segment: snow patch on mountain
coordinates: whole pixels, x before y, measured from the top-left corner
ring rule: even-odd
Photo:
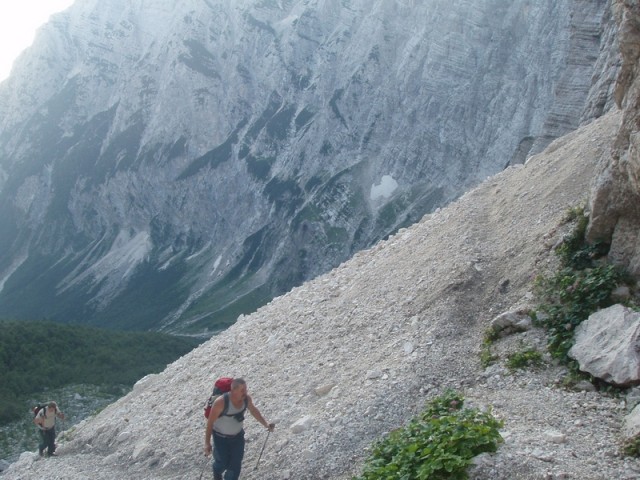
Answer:
[[[398,182],[394,180],[392,176],[388,175],[383,175],[380,184],[377,185],[375,184],[371,186],[370,197],[371,200],[374,201],[382,198],[387,199],[391,197],[393,193],[398,187]]]

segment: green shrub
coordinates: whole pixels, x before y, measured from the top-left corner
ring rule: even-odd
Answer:
[[[528,348],[522,351],[513,353],[508,356],[506,364],[510,370],[521,369],[528,367],[536,367],[543,364],[542,354],[534,348]]]
[[[581,207],[568,210],[565,221],[577,221],[573,231],[555,251],[560,259],[560,269],[552,276],[538,278],[535,283],[535,291],[541,303],[539,310],[548,314],[540,323],[549,333],[549,352],[556,358],[567,364],[572,363],[568,356],[568,352],[573,344],[575,328],[597,310],[612,306],[611,292],[620,284],[631,281],[627,274],[615,266],[602,263],[599,259],[608,252],[608,244],[601,242],[590,244],[586,243],[585,234],[588,224],[588,218]]]
[[[481,365],[485,368],[491,365],[497,361],[499,357],[492,352],[492,346],[499,337],[499,332],[492,328],[488,328],[484,333],[482,346],[480,356]]]
[[[581,270],[574,270],[570,268],[563,268],[552,277],[539,279],[536,284],[536,292],[543,302],[539,309],[549,315],[541,322],[549,334],[549,350],[552,355],[565,363],[569,361],[567,354],[573,344],[573,340],[575,328],[590,315],[598,310],[612,305],[611,292],[623,281],[624,275],[619,269],[611,265],[607,265]]]
[[[622,449],[623,453],[627,456],[632,457],[640,457],[640,436],[634,438],[626,440],[623,444]]]
[[[499,433],[502,423],[489,413],[463,407],[463,397],[451,390],[430,402],[422,413],[405,427],[392,432],[375,445],[369,459],[366,462],[362,474],[353,480],[395,480],[399,479],[424,480],[448,479],[459,480],[468,478],[466,471],[473,457],[485,452],[495,452],[502,439]]]

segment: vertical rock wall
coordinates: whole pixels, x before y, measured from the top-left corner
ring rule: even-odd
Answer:
[[[619,30],[618,41],[622,65],[617,80],[614,95],[618,107],[623,110],[623,118],[618,135],[612,149],[611,157],[604,160],[592,191],[591,208],[591,220],[588,232],[588,240],[611,242],[610,260],[626,268],[636,277],[640,277],[640,113],[640,67],[638,63],[640,59],[640,3],[635,0],[615,0],[612,6]]]

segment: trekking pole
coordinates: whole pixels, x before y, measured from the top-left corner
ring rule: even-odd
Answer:
[[[267,437],[266,435],[265,441],[261,450],[258,460],[254,469],[254,471],[258,469],[258,466],[263,453],[268,439],[271,432],[271,430],[268,430]]]
[[[199,480],[202,480],[203,476],[203,475],[208,464],[208,457],[205,457],[205,459],[204,464],[199,477]]]

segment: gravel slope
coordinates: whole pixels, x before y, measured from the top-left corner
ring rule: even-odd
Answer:
[[[216,375],[245,376],[255,401],[267,419],[279,425],[270,437],[257,471],[253,470],[267,433],[251,418],[246,421],[248,443],[242,479],[346,480],[356,473],[369,444],[383,433],[403,424],[431,398],[449,386],[461,390],[473,406],[493,407],[494,413],[505,421],[504,442],[497,455],[480,458],[473,479],[640,479],[640,462],[617,454],[617,435],[626,410],[623,402],[591,392],[570,392],[557,387],[565,371],[552,364],[542,370],[511,374],[500,363],[485,370],[480,365],[481,336],[494,316],[515,306],[531,304],[531,279],[554,264],[552,249],[566,230],[561,221],[568,208],[585,202],[598,160],[607,154],[621,117],[615,112],[553,143],[544,153],[489,179],[456,202],[318,278],[282,296],[168,367],[163,373],[142,379],[132,393],[74,429],[59,449],[60,458],[41,461],[32,453],[25,453],[3,478],[10,479],[198,479],[202,471],[210,477],[210,464],[202,456],[204,429],[202,405]],[[544,346],[544,337],[538,330],[503,339],[496,347],[501,354],[525,344]]]

